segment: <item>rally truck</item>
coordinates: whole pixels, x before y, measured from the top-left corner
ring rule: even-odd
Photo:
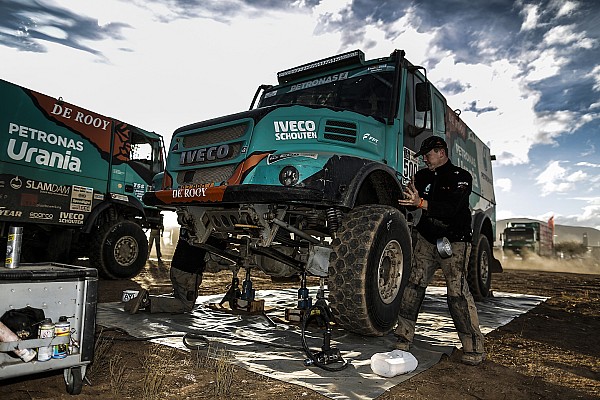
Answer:
[[[55,98],[0,80],[0,96],[2,103],[0,110],[0,241],[2,250],[6,247],[8,233],[11,226],[23,227],[21,262],[55,261],[73,263],[85,257],[106,278],[128,278],[136,275],[144,267],[148,254],[148,244],[144,229],[160,223],[160,210],[142,203],[142,196],[150,187],[153,177],[164,170],[164,148],[162,137],[118,120],[104,116]]]
[[[503,242],[502,251],[526,257],[528,253],[546,257],[550,257],[554,255],[554,236],[551,224],[542,221],[524,219],[522,220],[514,220],[509,222],[504,230],[502,236]]]
[[[482,299],[490,294],[491,272],[501,271],[501,265],[493,256],[490,246],[495,236],[495,203],[490,150],[447,104],[442,94],[427,80],[424,68],[411,64],[400,49],[388,57],[366,61],[363,52],[357,50],[278,72],[278,85],[260,85],[248,111],[191,124],[175,130],[170,145],[161,190],[146,193],[144,199],[149,204],[177,210],[181,230],[174,260],[201,263],[206,272],[224,268],[258,268],[273,278],[316,276],[326,280],[330,308],[338,325],[347,330],[364,335],[381,336],[392,330],[397,320],[401,297],[410,269],[412,248],[411,229],[420,215],[397,205],[403,189],[422,162],[414,157],[423,140],[433,134],[447,139],[451,160],[473,175],[473,193],[470,199],[473,216],[473,249],[469,265],[469,285],[475,298]]]

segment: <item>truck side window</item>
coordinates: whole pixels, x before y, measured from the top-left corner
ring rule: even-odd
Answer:
[[[445,133],[445,109],[446,109],[444,100],[436,93],[434,93],[433,98],[433,108],[434,128],[436,133],[443,134]]]

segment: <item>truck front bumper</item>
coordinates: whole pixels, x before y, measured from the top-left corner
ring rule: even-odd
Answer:
[[[212,206],[234,205],[252,203],[275,203],[279,204],[288,203],[300,203],[308,205],[334,205],[333,201],[325,199],[322,191],[309,188],[276,186],[272,185],[254,185],[246,184],[242,185],[182,188],[145,193],[143,199],[145,204],[159,207],[188,206]]]

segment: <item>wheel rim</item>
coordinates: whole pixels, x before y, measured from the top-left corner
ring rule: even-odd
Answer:
[[[396,298],[400,289],[402,279],[403,267],[403,255],[402,248],[399,242],[393,239],[392,241],[388,242],[381,255],[378,267],[378,289],[379,295],[383,303],[388,304],[392,303]]]
[[[138,257],[139,253],[139,249],[138,244],[134,237],[130,236],[122,236],[117,242],[114,248],[113,254],[116,261],[119,265],[126,267],[131,265],[135,262]]]
[[[489,269],[489,257],[488,252],[484,251],[481,254],[479,263],[480,267],[480,271],[481,277],[482,282],[485,283],[488,281]]]

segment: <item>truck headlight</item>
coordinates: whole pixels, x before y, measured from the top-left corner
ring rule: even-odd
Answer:
[[[293,166],[285,166],[280,172],[279,176],[279,180],[282,185],[287,186],[292,186],[298,183],[299,177],[299,171]]]

